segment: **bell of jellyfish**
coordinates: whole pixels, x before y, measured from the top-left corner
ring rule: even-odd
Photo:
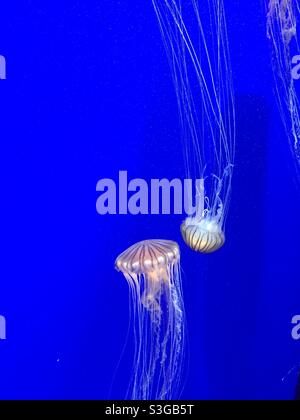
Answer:
[[[185,319],[180,270],[180,252],[177,243],[164,240],[146,240],[132,246],[118,257],[115,264],[117,270],[123,273],[129,286],[135,342],[135,349],[133,359],[133,371],[127,395],[130,399],[139,400],[165,400],[176,399],[180,397],[181,390],[185,345]]]
[[[268,0],[267,29],[268,36],[271,42],[273,57],[272,61],[275,85],[275,92],[281,118],[283,122],[285,131],[297,163],[300,164],[300,130],[299,101],[296,94],[295,85],[293,74],[293,68],[299,61],[295,54],[299,54],[299,49],[297,35],[297,20],[299,13],[299,4],[298,0]]]
[[[188,218],[182,224],[181,231],[186,244],[194,250],[203,253],[211,253],[222,247],[225,241],[225,226],[230,201],[235,149],[235,105],[225,12],[223,0],[152,0],[158,20],[174,83],[178,105],[187,179],[201,179],[197,189],[188,200],[191,204]]]

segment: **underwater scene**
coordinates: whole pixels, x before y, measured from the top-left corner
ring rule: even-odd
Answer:
[[[143,0],[128,2],[120,0],[45,2],[22,0],[18,4],[6,3],[1,6],[0,21],[1,196],[0,357],[0,400],[105,400],[104,415],[191,415],[193,406],[188,401],[217,400],[300,400],[300,35],[300,0]],[[135,401],[160,401],[162,405],[138,406]],[[186,405],[164,405],[163,401],[183,401]]]

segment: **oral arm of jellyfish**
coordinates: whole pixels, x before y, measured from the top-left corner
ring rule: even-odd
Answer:
[[[298,0],[269,0],[267,20],[268,20],[268,36],[272,39],[272,27],[274,27],[274,23],[276,20],[279,25],[282,38],[285,44],[289,44],[291,42],[292,38],[296,36],[297,32],[297,23],[295,13],[295,9],[298,9]]]
[[[133,359],[133,372],[128,390],[127,397],[136,400],[167,400],[180,398],[183,369],[185,342],[185,318],[180,269],[180,251],[176,242],[162,240],[145,240],[132,246],[118,257],[115,264],[116,269],[125,275],[130,291],[130,304],[132,308],[135,343],[135,349]]]
[[[187,178],[201,179],[201,185],[196,194],[196,211],[181,224],[181,230],[184,240],[189,247],[198,252],[209,253],[216,251],[225,244],[225,225],[230,200],[235,150],[235,108],[226,20],[223,0],[184,0],[152,0],[165,47],[177,98],[184,151]]]

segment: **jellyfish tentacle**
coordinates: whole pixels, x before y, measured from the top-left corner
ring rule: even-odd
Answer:
[[[225,240],[225,226],[229,205],[235,155],[236,128],[235,115],[235,104],[224,1],[220,0],[204,0],[200,2],[193,0],[152,0],[158,20],[161,33],[170,66],[176,93],[184,148],[185,165],[188,178],[202,179],[203,185],[203,192],[196,191],[197,210],[194,219],[188,218],[184,223],[194,225],[201,224],[201,231],[213,221],[220,224],[219,230]],[[211,243],[215,242],[216,238],[211,237]],[[223,245],[224,241],[218,241],[219,245]],[[211,235],[211,232],[204,232],[205,235]],[[201,246],[198,251],[202,252]]]
[[[297,22],[300,12],[300,2],[297,0],[267,0],[267,35],[271,42],[272,52],[272,56],[273,76],[275,84],[275,93],[280,116],[283,124],[284,129],[296,162],[298,171],[300,167],[300,104],[296,93],[295,82],[293,76],[293,58],[292,50],[299,51],[299,45],[297,31]]]

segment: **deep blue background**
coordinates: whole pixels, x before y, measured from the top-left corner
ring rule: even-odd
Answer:
[[[2,3],[0,14],[0,54],[6,56],[8,80],[0,82],[1,136],[0,164],[1,178],[1,229],[0,314],[7,318],[7,341],[0,341],[0,398],[122,398],[127,384],[126,354],[110,393],[110,384],[125,341],[128,322],[128,298],[126,281],[114,269],[114,258],[135,241],[158,237],[177,240],[181,244],[184,287],[190,336],[190,369],[183,398],[293,398],[296,375],[295,370],[282,382],[288,371],[300,363],[300,343],[291,339],[291,318],[300,312],[299,251],[300,219],[300,191],[293,162],[275,105],[269,49],[266,33],[263,1],[226,0],[237,105],[237,159],[232,204],[227,228],[228,242],[220,252],[206,257],[192,253],[181,241],[179,227],[182,217],[172,216],[98,216],[95,210],[97,180],[104,177],[117,178],[119,170],[128,170],[130,178],[183,177],[183,163],[174,91],[151,1],[44,1],[27,1]]]

